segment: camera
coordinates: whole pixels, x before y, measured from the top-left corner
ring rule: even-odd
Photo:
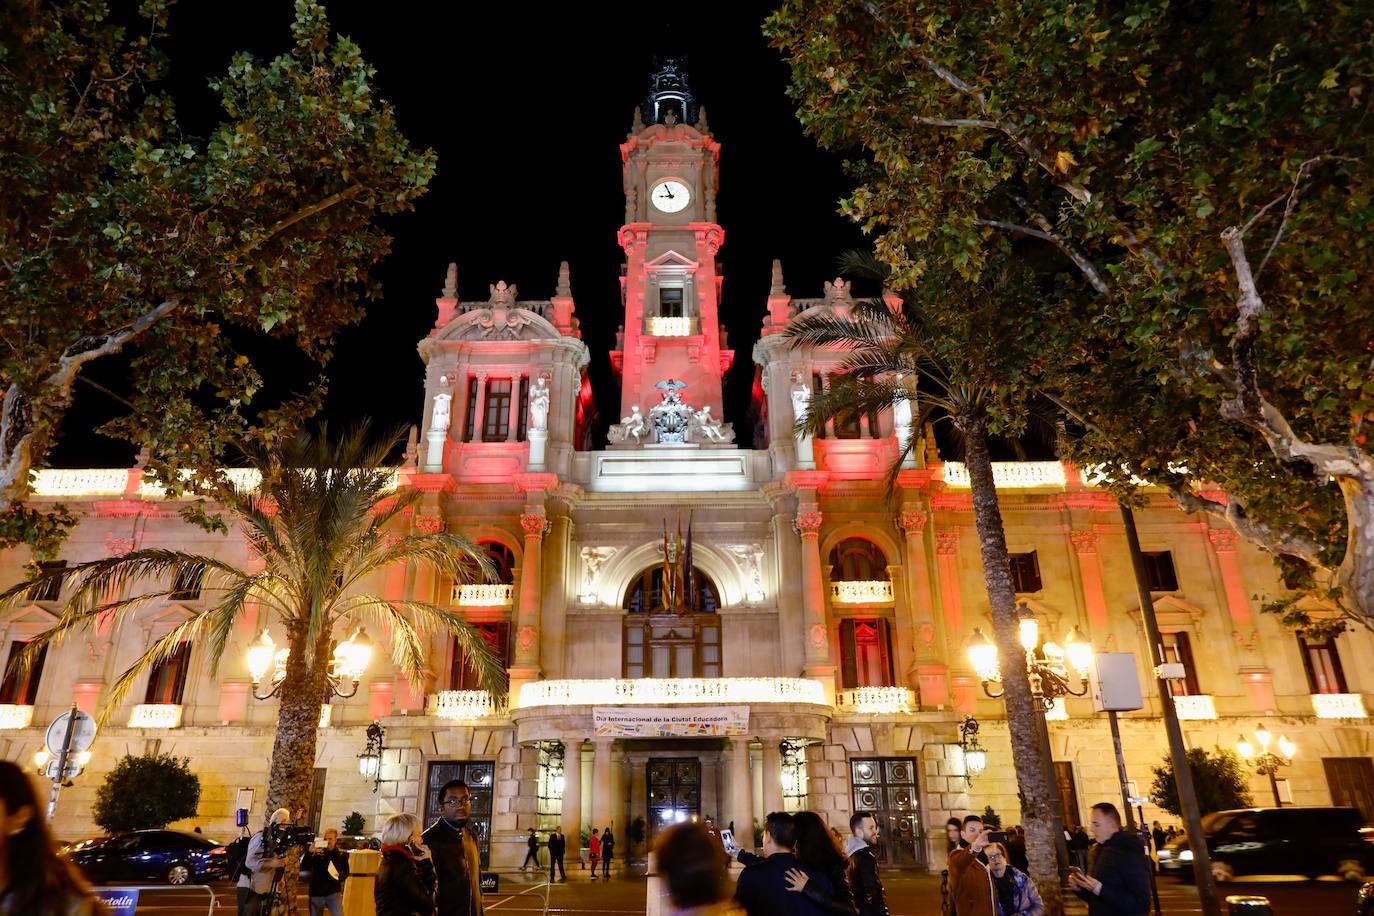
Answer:
[[[273,824],[270,829],[270,833],[267,839],[267,843],[274,852],[283,852],[293,847],[307,848],[315,841],[315,833],[308,825]]]

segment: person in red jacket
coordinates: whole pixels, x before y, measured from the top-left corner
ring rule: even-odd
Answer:
[[[600,859],[601,845],[598,828],[593,828],[591,832],[589,843],[589,860],[591,868],[591,879],[596,881],[598,863]]]

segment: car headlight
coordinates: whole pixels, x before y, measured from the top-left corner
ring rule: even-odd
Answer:
[[[1178,854],[1178,858],[1182,861],[1192,861],[1194,857],[1193,851],[1189,849],[1185,849]]]
[[[1158,850],[1158,858],[1162,860],[1173,858],[1174,854],[1171,850],[1166,848]]]

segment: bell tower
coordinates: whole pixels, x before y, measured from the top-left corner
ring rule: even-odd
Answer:
[[[621,416],[627,416],[636,405],[646,412],[663,396],[658,382],[674,379],[685,383],[681,400],[699,409],[708,406],[716,419],[722,416],[722,376],[732,363],[734,353],[723,348],[717,311],[722,283],[715,257],[724,237],[716,218],[719,145],[711,137],[704,108],[693,98],[682,63],[669,59],[653,74],[648,98],[635,108],[632,128],[621,147],[626,218],[618,237],[626,257],[622,275],[623,333],[610,357],[622,381]]]

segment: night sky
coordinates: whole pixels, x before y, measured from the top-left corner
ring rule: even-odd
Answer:
[[[457,261],[461,299],[487,299],[488,285],[502,279],[519,287],[521,299],[546,299],[552,294],[560,260],[567,260],[602,425],[618,421],[618,391],[607,355],[622,317],[617,283],[623,256],[615,237],[624,215],[619,152],[637,104],[645,97],[656,57],[685,56],[692,90],[707,110],[713,136],[722,144],[718,216],[727,236],[719,255],[725,279],[721,315],[737,358],[726,383],[726,413],[748,446],[747,410],[753,370],[751,354],[765,310],[772,258],[781,258],[791,295],[817,298],[841,251],[865,244],[858,229],[835,212],[849,186],[838,156],[823,152],[802,132],[786,94],[787,68],[761,35],[767,3],[691,4],[675,15],[656,4],[446,4],[325,1],[334,29],[360,44],[381,95],[393,104],[402,130],[412,143],[438,153],[438,173],[415,211],[388,221],[394,251],[377,271],[385,292],[361,324],[342,330],[332,363],[326,416],[333,421],[369,416],[385,424],[420,422],[423,368],[414,345],[431,329],[447,263]],[[243,49],[265,59],[289,48],[290,1],[180,4],[171,19],[171,82],[184,130],[203,137],[220,117],[205,81],[225,71],[231,54]],[[131,463],[134,448],[89,432],[119,405],[88,386],[80,386],[53,463],[63,466],[119,466]],[[95,378],[117,392],[120,380],[117,362],[97,369]],[[298,384],[313,373],[274,373],[276,384]]]

